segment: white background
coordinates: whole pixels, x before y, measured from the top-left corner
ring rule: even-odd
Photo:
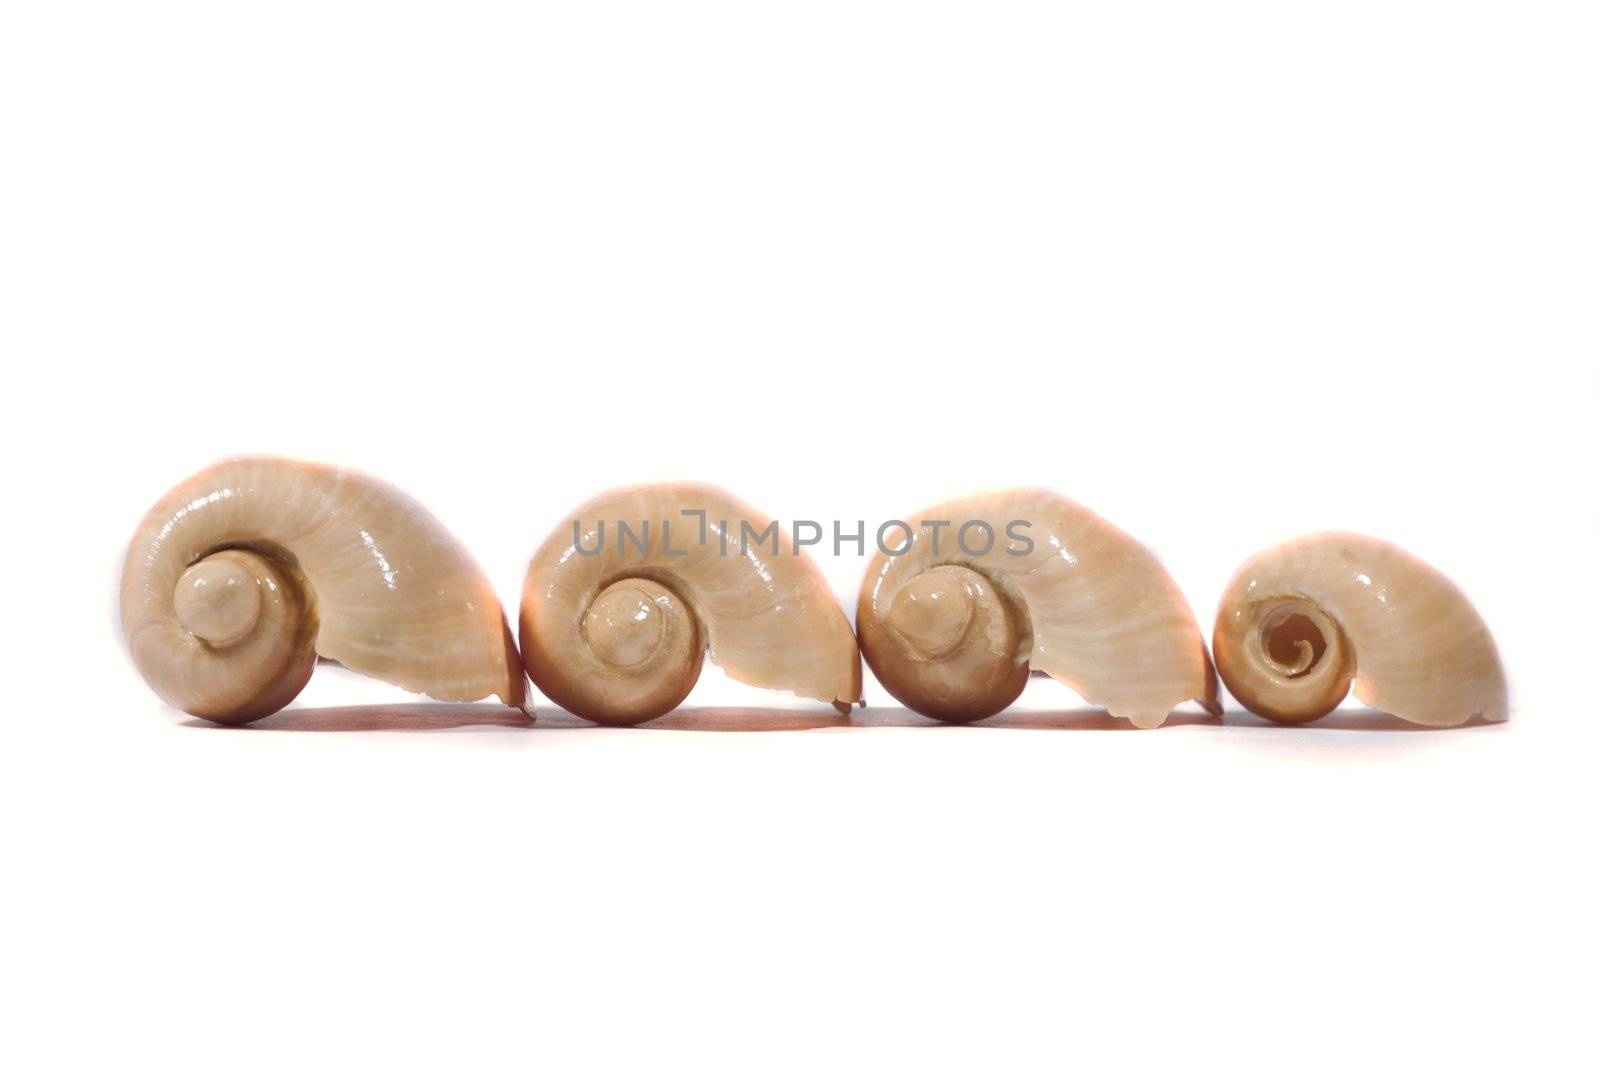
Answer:
[[[1595,503],[1598,47],[1592,4],[1494,3],[358,5],[8,4],[0,18],[0,306],[5,484],[3,827],[0,1051],[20,1063],[685,1062],[1595,1062]],[[1510,725],[1427,733],[1349,709],[1310,729],[1269,728],[1232,705],[1225,724],[1121,730],[1046,680],[989,728],[755,729],[834,722],[824,710],[712,678],[656,730],[517,728],[500,708],[417,707],[386,685],[323,670],[293,708],[247,732],[198,728],[151,696],[123,655],[112,612],[121,549],[144,510],[184,475],[240,450],[286,453],[369,469],[420,498],[475,551],[513,612],[527,556],[568,510],[611,484],[682,476],[717,481],[778,517],[878,522],[976,488],[1039,483],[1078,498],[1153,547],[1209,630],[1220,589],[1242,558],[1284,537],[1333,526],[1392,538],[1454,576],[1496,632],[1515,691]],[[863,559],[819,557],[842,599],[853,604]]]

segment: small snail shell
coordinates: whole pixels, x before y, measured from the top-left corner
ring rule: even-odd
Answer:
[[[226,460],[184,481],[150,510],[129,545],[121,583],[122,628],[134,662],[151,688],[176,708],[219,723],[240,724],[262,718],[290,702],[308,681],[318,654],[406,689],[444,700],[473,701],[492,694],[515,706],[526,700],[524,676],[501,609],[488,580],[465,549],[419,504],[384,483],[353,470],[270,457]]]
[[[932,718],[964,723],[998,713],[1020,695],[1031,667],[1065,683],[1087,700],[1140,726],[1159,726],[1174,706],[1191,698],[1215,710],[1216,682],[1195,618],[1175,583],[1149,550],[1089,510],[1048,490],[1027,489],[982,494],[945,503],[905,520],[911,535],[894,528],[870,565],[858,600],[857,625],[863,655],[884,686],[905,705]]]
[[[706,652],[732,679],[832,703],[844,711],[861,698],[860,656],[847,618],[810,557],[797,551],[780,527],[725,491],[709,485],[669,483],[616,489],[593,499],[568,516],[536,552],[525,578],[520,623],[521,648],[529,675],[540,690],[569,711],[596,722],[626,726],[654,719],[676,707],[696,684]]]
[[[1414,723],[1441,726],[1462,724],[1477,714],[1495,722],[1507,718],[1507,689],[1497,650],[1489,631],[1466,597],[1441,573],[1393,544],[1356,534],[1324,533],[1295,540],[1251,557],[1231,580],[1218,612],[1212,641],[1218,669],[1226,686],[1245,707],[1266,718],[1285,723],[1308,723],[1334,710],[1350,690],[1366,705]]]

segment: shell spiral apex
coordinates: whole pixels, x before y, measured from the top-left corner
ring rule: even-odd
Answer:
[[[593,722],[628,726],[658,717],[680,704],[696,683],[706,654],[736,681],[829,702],[844,710],[861,699],[860,655],[847,618],[810,557],[795,547],[777,524],[720,488],[690,483],[668,483],[620,488],[598,496],[569,515],[534,554],[524,583],[519,637],[526,668],[535,685],[556,703]]]
[[[1507,687],[1496,646],[1485,624],[1465,596],[1437,570],[1391,543],[1356,534],[1326,533],[1296,539],[1256,555],[1240,568],[1224,594],[1214,627],[1213,648],[1224,684],[1245,707],[1266,718],[1285,723],[1308,723],[1334,710],[1352,688],[1361,702],[1416,724],[1441,726],[1460,725],[1477,715],[1494,722],[1508,717]]]
[[[150,510],[129,544],[121,581],[121,625],[134,663],[151,688],[176,708],[219,723],[242,724],[264,717],[289,703],[306,684],[319,655],[409,690],[449,701],[471,701],[495,694],[512,706],[526,700],[525,679],[502,612],[486,576],[462,546],[419,504],[381,481],[349,469],[271,457],[249,457],[220,462],[178,485]]]
[[[1027,489],[973,495],[928,509],[903,523],[906,534],[882,546],[870,565],[858,598],[857,627],[864,658],[891,694],[913,710],[949,722],[969,722],[995,714],[1013,702],[1023,690],[1031,667],[1065,683],[1086,699],[1139,726],[1159,726],[1174,706],[1191,698],[1215,712],[1216,682],[1195,618],[1175,583],[1148,549],[1088,509],[1047,490]]]

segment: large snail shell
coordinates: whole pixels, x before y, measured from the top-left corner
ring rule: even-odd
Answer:
[[[861,699],[861,658],[847,618],[810,557],[797,552],[781,528],[758,545],[772,521],[720,488],[700,484],[673,483],[619,488],[591,500],[565,519],[536,552],[525,579],[519,637],[528,673],[540,690],[561,706],[593,721],[623,726],[648,721],[676,707],[693,688],[706,652],[730,677],[749,684],[834,703],[843,710]]]
[[[470,701],[493,695],[519,706],[527,696],[523,672],[499,603],[486,577],[461,544],[417,503],[385,483],[353,470],[270,457],[225,460],[183,482],[152,508],[133,537],[126,556],[121,589],[122,625],[134,662],[152,689],[172,705],[200,717],[231,725],[253,721],[283,707],[305,686],[318,654],[408,690],[443,700]]]
[[[1031,666],[1068,685],[1087,700],[1140,726],[1159,726],[1174,706],[1190,698],[1215,709],[1216,682],[1194,615],[1173,580],[1145,547],[1088,509],[1049,491],[1032,489],[988,493],[945,503],[905,520],[912,533],[891,529],[867,573],[858,601],[857,626],[863,654],[885,687],[908,708],[950,722],[973,721],[1001,711],[1021,693]]]
[[[1477,714],[1495,722],[1507,718],[1507,688],[1496,647],[1486,626],[1465,596],[1437,570],[1392,544],[1353,533],[1325,533],[1295,540],[1254,556],[1239,569],[1224,595],[1215,624],[1213,647],[1223,682],[1245,707],[1267,718],[1286,723],[1306,723],[1333,711],[1352,687],[1361,702],[1413,723],[1442,726],[1462,724]]]

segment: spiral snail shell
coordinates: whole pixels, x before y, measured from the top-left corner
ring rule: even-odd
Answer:
[[[1212,640],[1218,669],[1229,691],[1249,710],[1274,721],[1299,724],[1315,720],[1334,710],[1352,688],[1359,701],[1412,723],[1439,726],[1459,725],[1480,714],[1492,722],[1508,717],[1507,687],[1496,646],[1484,622],[1464,595],[1440,572],[1393,544],[1354,533],[1324,533],[1297,539],[1255,555],[1238,570],[1223,596]]]
[[[242,724],[267,716],[290,702],[306,684],[319,655],[414,692],[449,701],[473,701],[493,694],[514,706],[526,700],[524,675],[502,611],[487,578],[466,550],[420,505],[384,482],[348,469],[272,457],[246,457],[217,463],[172,489],[143,519],[128,548],[121,583],[121,626],[135,665],[152,689],[167,702],[195,716],[226,724]]]
[[[863,655],[890,693],[914,711],[949,722],[969,722],[995,714],[1019,697],[1031,667],[1063,682],[1089,701],[1144,728],[1161,724],[1175,705],[1192,698],[1215,712],[1216,680],[1194,617],[1176,584],[1148,549],[1088,509],[1047,490],[1025,489],[982,494],[944,503],[912,517],[888,536],[869,568],[858,599],[857,628]]]
[[[519,639],[527,671],[539,690],[576,715],[607,725],[633,725],[658,717],[680,704],[697,681],[706,653],[734,680],[828,702],[845,711],[861,698],[860,655],[848,620],[811,558],[795,547],[777,524],[720,488],[702,484],[670,483],[619,488],[596,497],[570,514],[538,549],[525,576]]]

